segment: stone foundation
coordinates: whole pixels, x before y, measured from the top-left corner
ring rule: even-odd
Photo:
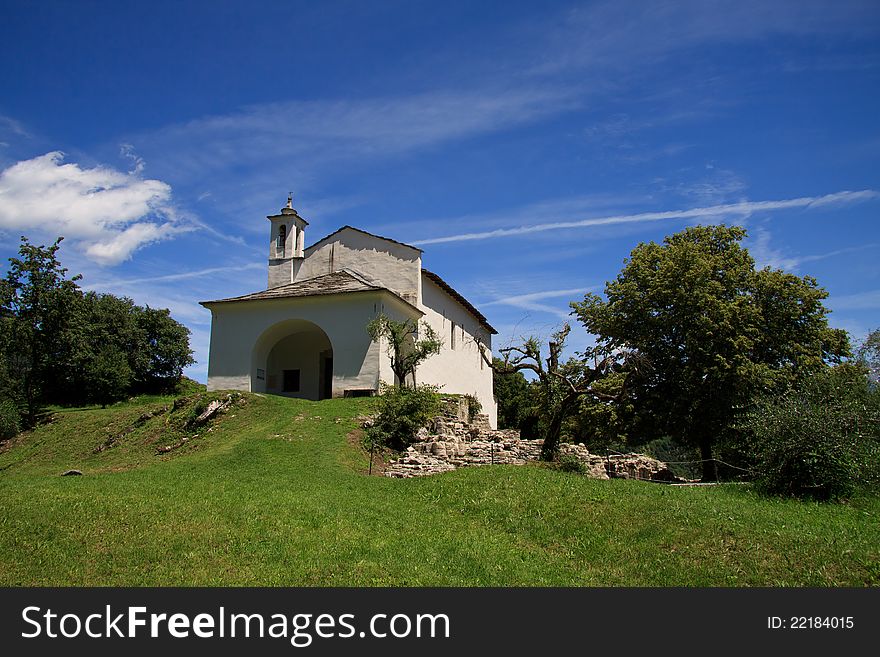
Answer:
[[[543,441],[522,439],[518,430],[490,430],[487,415],[477,415],[472,422],[468,422],[466,411],[463,416],[458,406],[450,404],[443,408],[444,414],[434,419],[429,427],[420,430],[416,441],[404,455],[389,464],[385,472],[387,477],[404,478],[431,475],[466,467],[499,464],[521,465],[539,460]],[[667,464],[642,454],[623,454],[604,457],[590,453],[583,444],[562,443],[559,454],[574,456],[586,466],[588,476],[599,479],[628,478],[669,482],[681,481],[668,468]]]

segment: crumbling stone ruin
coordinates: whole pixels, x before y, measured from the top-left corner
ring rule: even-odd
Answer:
[[[416,441],[405,454],[388,465],[384,474],[389,477],[404,478],[431,475],[464,467],[499,464],[519,465],[539,460],[543,440],[521,439],[518,429],[491,430],[487,415],[477,415],[469,422],[467,402],[462,398],[443,399],[442,413],[432,421],[431,426],[420,429]],[[663,462],[642,454],[621,454],[602,456],[590,453],[583,444],[564,443],[560,447],[561,455],[573,455],[586,466],[588,476],[599,479],[628,478],[668,482],[684,481],[675,476]]]

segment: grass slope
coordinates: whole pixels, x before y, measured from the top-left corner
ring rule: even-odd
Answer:
[[[167,412],[124,435],[116,446],[96,454],[95,447],[137,421],[144,413],[171,404],[171,399],[143,398],[106,409],[77,409],[57,412],[55,421],[28,434],[0,454],[0,585],[337,585],[506,586],[531,585],[600,586],[858,586],[880,583],[880,500],[863,498],[844,506],[763,499],[743,486],[676,488],[631,481],[596,481],[539,467],[499,466],[467,469],[429,478],[402,480],[363,476],[368,461],[345,437],[372,400],[303,401],[246,394],[242,403],[204,432],[170,454],[156,455],[156,446],[175,441],[183,429]],[[59,477],[68,467],[81,469],[85,477]]]

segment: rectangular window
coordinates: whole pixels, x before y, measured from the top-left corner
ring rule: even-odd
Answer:
[[[257,380],[265,380],[265,370],[261,369],[257,369],[256,376]]]
[[[294,369],[292,370],[283,370],[283,383],[282,392],[300,392],[300,369]]]
[[[453,351],[456,347],[456,326],[455,322],[451,322],[450,345],[450,347]]]

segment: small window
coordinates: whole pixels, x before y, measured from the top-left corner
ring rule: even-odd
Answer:
[[[294,369],[292,370],[283,370],[283,383],[282,392],[300,392],[300,369]]]
[[[256,376],[257,380],[265,380],[265,370],[263,369],[257,369]]]
[[[346,398],[372,397],[376,395],[376,390],[372,389],[345,389],[343,393],[343,397]]]
[[[451,322],[450,345],[450,347],[453,351],[456,347],[456,324],[453,322]]]

